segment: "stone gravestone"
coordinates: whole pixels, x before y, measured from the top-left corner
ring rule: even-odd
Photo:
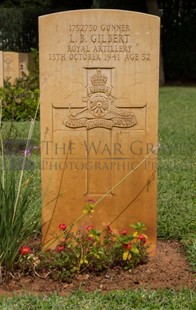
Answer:
[[[9,79],[10,83],[14,84],[15,81],[18,77],[19,79],[19,60],[18,53],[14,52],[4,52],[4,58],[3,56],[4,66],[4,80]]]
[[[91,217],[84,216],[76,223],[76,228],[83,229],[88,225],[93,225],[98,229],[103,230],[107,225],[111,225],[115,232],[125,229],[129,229],[129,224],[139,221],[145,223],[148,228],[147,232],[152,252],[156,245],[156,207],[157,201],[156,156],[153,147],[157,146],[159,58],[159,17],[134,12],[115,10],[84,10],[64,12],[39,17],[41,112],[41,128],[42,150],[41,160],[42,180],[42,195],[43,207],[42,211],[43,239],[44,246],[54,247],[51,241],[55,234],[59,232],[58,226],[61,222],[69,225],[78,219],[82,213],[88,199],[92,199],[98,202]]]
[[[29,53],[25,53],[9,52],[5,51],[7,52],[3,52],[3,56],[4,74],[4,80],[9,79],[10,83],[13,84],[15,83],[16,79],[29,74],[28,67],[29,64],[31,60],[30,59],[30,55]]]

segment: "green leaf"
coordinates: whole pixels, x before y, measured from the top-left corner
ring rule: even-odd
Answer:
[[[135,247],[132,247],[131,252],[135,254],[139,254],[139,250]]]

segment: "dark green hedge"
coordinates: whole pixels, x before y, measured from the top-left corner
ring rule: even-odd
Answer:
[[[161,18],[161,31],[162,49],[164,64],[164,68],[166,81],[179,81],[196,82],[196,63],[195,59],[196,55],[196,42],[195,38],[196,26],[196,0],[158,0],[159,10]],[[122,9],[142,12],[147,13],[147,1],[143,0],[137,1],[139,0],[99,0],[100,7],[105,8]]]
[[[196,63],[195,59],[196,55],[196,42],[195,38],[196,24],[196,4],[195,0],[183,1],[172,0],[170,1],[160,1],[161,12],[162,22],[162,41],[164,64],[166,79],[167,80],[192,81],[196,81]]]
[[[29,52],[31,48],[38,48],[38,16],[42,15],[46,13],[46,11],[39,9],[31,9],[5,8],[1,8],[0,11],[0,50],[6,51],[25,52]]]

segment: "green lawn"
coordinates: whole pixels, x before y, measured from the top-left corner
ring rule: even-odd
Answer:
[[[194,195],[196,191],[196,184],[195,180],[196,170],[194,165],[196,152],[196,124],[195,120],[196,110],[196,88],[186,87],[165,87],[160,89],[159,118],[159,141],[160,145],[159,152],[158,177],[158,237],[163,239],[168,238],[175,238],[180,240],[185,245],[187,256],[193,268],[196,270],[196,240],[195,236],[196,228],[196,221]],[[2,298],[0,301],[0,309],[69,309],[94,309],[98,310],[133,309],[196,309],[196,296],[195,292],[187,290],[176,292],[172,290],[158,291],[152,291],[140,290],[134,291],[112,292],[104,295],[99,292],[89,293],[77,292],[69,296],[68,298],[55,295],[39,297],[26,295],[10,298]],[[39,198],[39,192],[40,180],[39,169],[35,169],[35,180],[32,186],[32,196]],[[16,125],[18,135],[22,138],[27,137],[27,124],[23,123]],[[39,140],[39,123],[36,123],[36,128],[34,138],[37,144]],[[38,167],[39,160],[38,156],[34,154],[33,159]]]
[[[196,168],[195,164],[196,160],[196,124],[195,120],[196,110],[196,88],[186,87],[165,87],[160,89],[159,118],[159,141],[160,145],[159,154],[158,177],[158,238],[176,238],[182,240],[187,248],[188,258],[196,271],[196,240],[195,236],[196,228],[195,196],[196,190]]]
[[[79,291],[67,297],[62,297],[55,294],[48,297],[46,296],[38,297],[29,295],[17,296],[10,298],[4,298],[0,303],[0,309],[3,310],[42,310],[131,310],[135,309],[140,310],[195,310],[196,300],[196,294],[192,291],[185,289],[179,292],[176,292],[172,290],[161,290],[155,291],[139,290],[110,292],[106,294],[100,293],[102,292],[86,293]]]

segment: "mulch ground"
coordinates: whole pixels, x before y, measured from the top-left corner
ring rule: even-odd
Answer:
[[[120,268],[116,268],[108,271],[97,274],[90,274],[88,273],[79,275],[70,283],[60,283],[53,280],[48,277],[45,278],[29,276],[25,276],[18,278],[13,278],[8,282],[0,286],[0,294],[8,294],[6,295],[19,294],[26,291],[32,294],[49,294],[56,292],[60,295],[65,295],[79,289],[88,292],[98,290],[103,292],[107,292],[112,290],[133,289],[141,288],[152,289],[156,289],[160,288],[165,289],[171,288],[177,290],[184,288],[188,288],[195,289],[194,274],[185,256],[183,247],[176,241],[166,240],[168,241],[158,241],[157,252],[155,256],[149,258],[149,260],[146,264],[141,265],[130,271],[126,271]]]

